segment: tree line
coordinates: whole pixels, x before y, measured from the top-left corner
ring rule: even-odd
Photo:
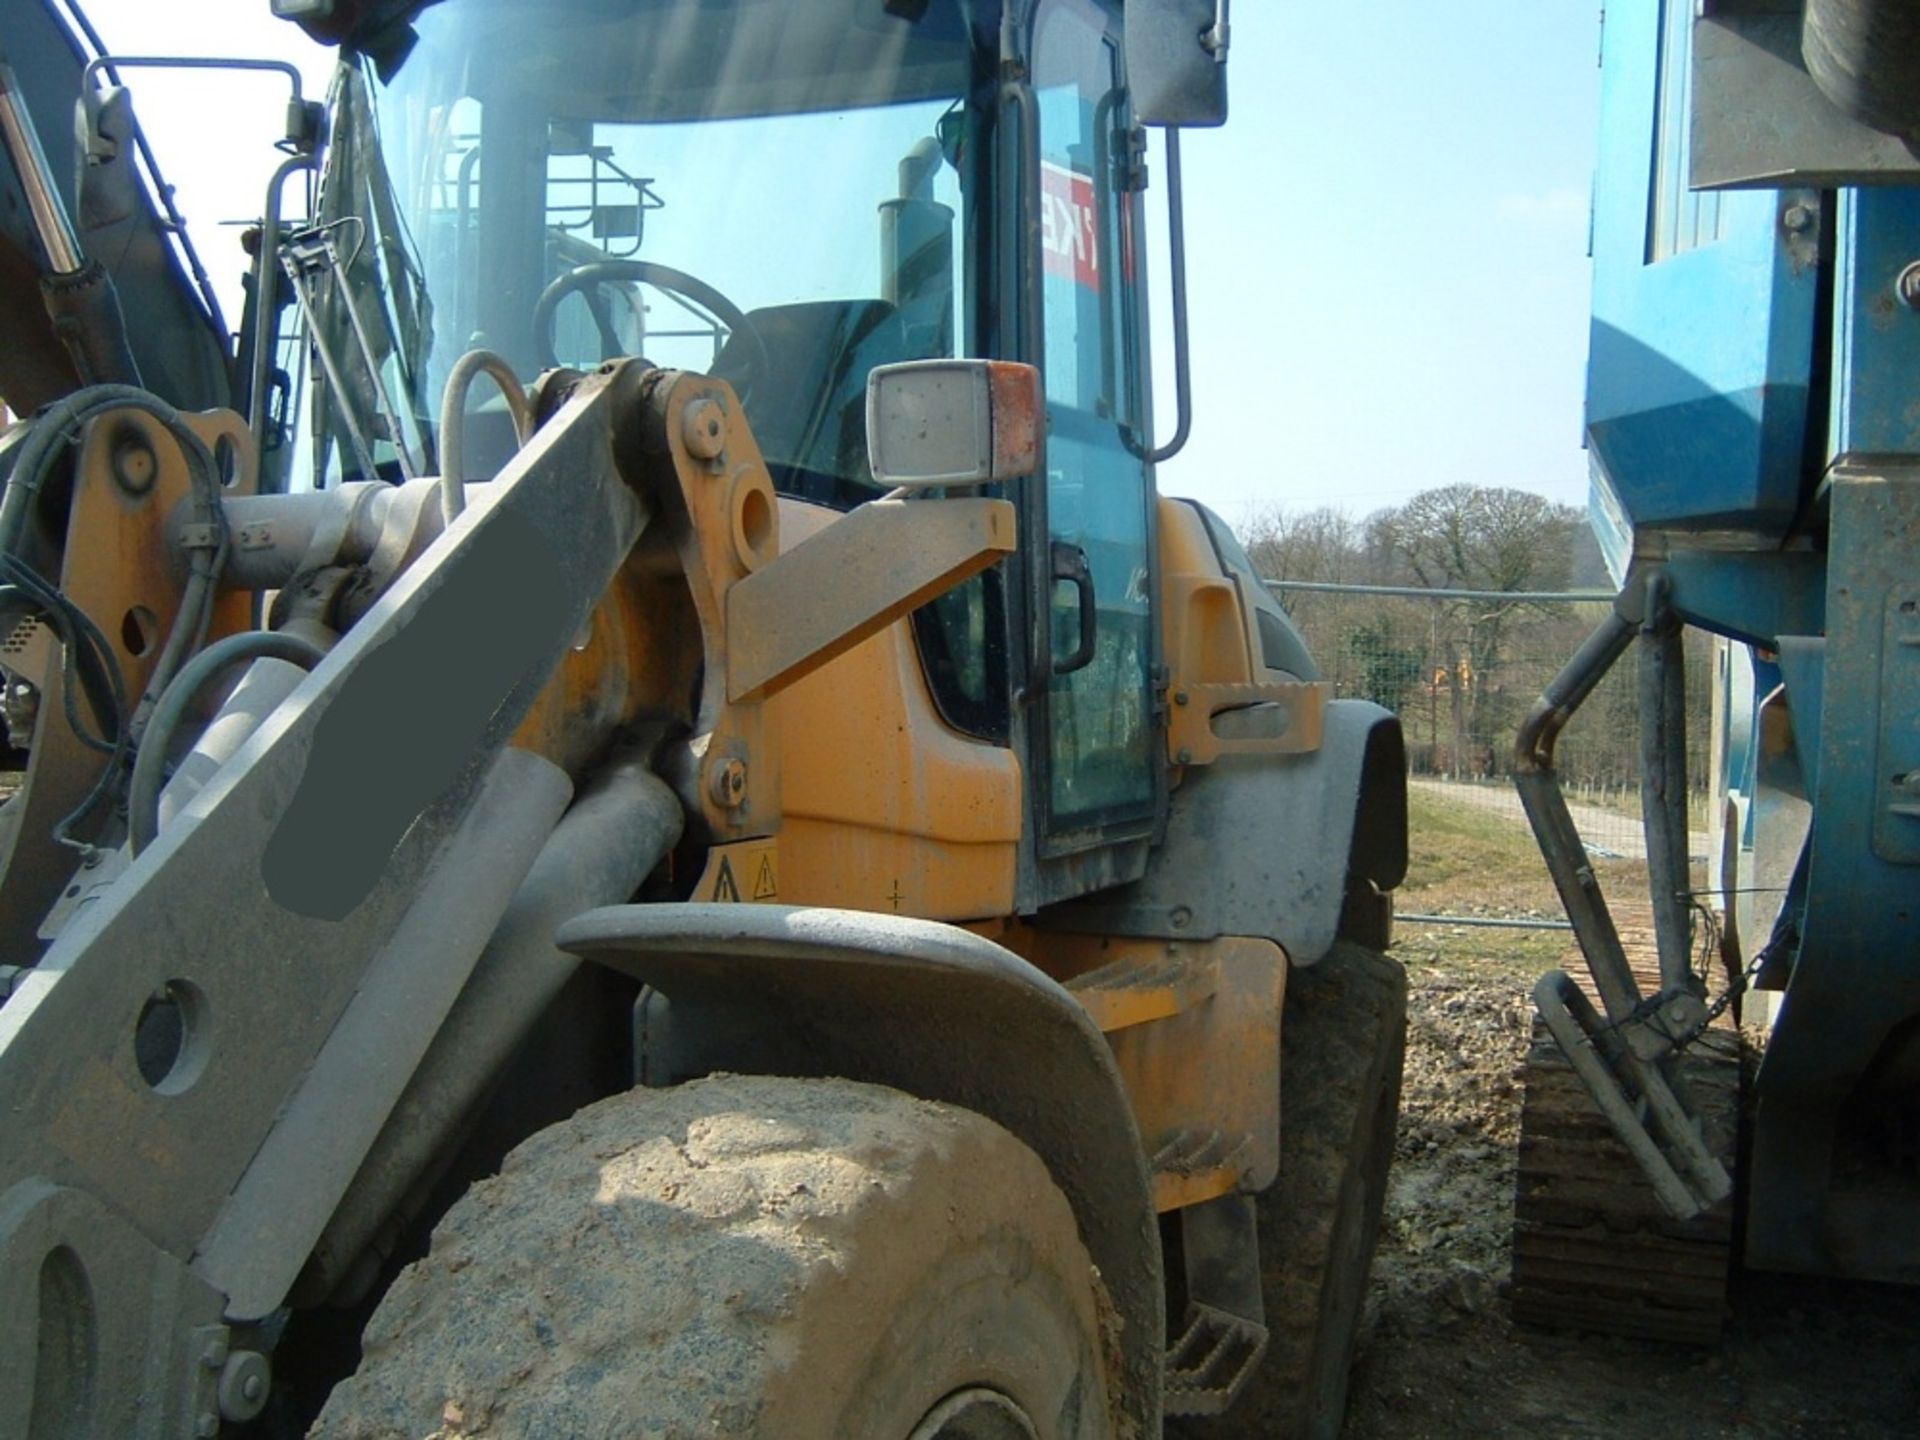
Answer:
[[[1613,587],[1582,511],[1512,488],[1456,484],[1420,492],[1404,504],[1358,518],[1335,506],[1293,511],[1272,505],[1252,510],[1237,528],[1258,571],[1270,580],[1491,592],[1494,598],[1444,599],[1417,595],[1333,594],[1276,588],[1325,674],[1341,695],[1373,700],[1401,713],[1415,771],[1486,779],[1509,772],[1514,735],[1541,690],[1605,614],[1605,605],[1527,597],[1575,591],[1608,591]],[[1569,725],[1558,750],[1561,772],[1573,785],[1630,791],[1638,782],[1636,671],[1631,655],[1622,661]],[[1690,773],[1698,784],[1704,767],[1710,645],[1695,635],[1688,642]]]

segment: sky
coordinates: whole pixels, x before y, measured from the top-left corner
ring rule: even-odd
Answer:
[[[1360,517],[1435,486],[1462,482],[1530,489],[1567,504],[1585,504],[1588,465],[1579,441],[1587,329],[1588,194],[1597,131],[1599,0],[1336,0],[1243,0],[1232,8],[1231,117],[1224,129],[1182,135],[1196,428],[1185,453],[1160,468],[1161,490],[1199,498],[1236,523],[1263,506],[1298,511],[1331,504]],[[201,74],[133,76],[135,102],[203,255],[238,321],[239,229],[220,222],[258,216],[286,94],[278,78]],[[331,55],[270,14],[269,0],[84,0],[87,13],[115,52],[286,57],[303,67],[310,96],[323,96]],[[1164,269],[1154,277],[1156,389],[1162,437],[1174,424]],[[1148,244],[1165,260],[1165,168],[1155,147]]]

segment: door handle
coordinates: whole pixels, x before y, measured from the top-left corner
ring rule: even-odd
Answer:
[[[1056,540],[1051,543],[1051,578],[1054,582],[1067,581],[1075,586],[1079,615],[1079,638],[1075,650],[1067,657],[1054,659],[1051,672],[1057,676],[1069,674],[1086,667],[1093,659],[1096,644],[1097,618],[1094,589],[1086,554],[1078,545]]]

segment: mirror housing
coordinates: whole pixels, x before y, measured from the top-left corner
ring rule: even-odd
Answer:
[[[374,61],[383,79],[390,79],[414,44],[412,21],[417,14],[440,0],[270,0],[274,17],[295,23],[315,42],[367,55]]]
[[[1044,449],[1046,413],[1040,373],[1033,365],[983,360],[935,359],[876,366],[869,376],[867,394],[867,444],[870,468],[877,483],[888,488],[964,486],[1004,481],[1035,473]]]
[[[1130,0],[1124,10],[1126,67],[1134,118],[1146,126],[1214,127],[1225,123],[1228,108],[1226,70],[1229,34],[1227,0]]]

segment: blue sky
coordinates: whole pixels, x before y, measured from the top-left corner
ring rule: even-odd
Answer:
[[[1587,325],[1587,210],[1597,126],[1599,16],[1595,0],[1344,0],[1331,4],[1244,0],[1233,8],[1232,115],[1226,130],[1184,135],[1196,395],[1196,438],[1161,485],[1204,498],[1235,520],[1248,503],[1337,504],[1361,514],[1435,485],[1464,481],[1536,490],[1567,503],[1584,503],[1587,468],[1579,442]]]
[[[1162,489],[1202,499],[1236,522],[1253,507],[1338,505],[1360,516],[1433,486],[1462,481],[1533,489],[1565,503],[1584,504],[1587,466],[1579,441],[1587,324],[1587,197],[1597,123],[1599,0],[1335,0],[1243,0],[1233,8],[1232,117],[1226,129],[1184,136],[1197,429],[1187,452],[1162,470]],[[135,99],[215,278],[238,274],[237,232],[216,222],[257,214],[285,93],[270,79],[137,76]],[[119,52],[275,55],[297,60],[321,92],[329,56],[269,13],[268,0],[83,0],[108,45]],[[1167,328],[1155,324],[1162,434],[1173,421]],[[1164,190],[1156,186],[1149,209],[1151,242],[1164,253]]]

